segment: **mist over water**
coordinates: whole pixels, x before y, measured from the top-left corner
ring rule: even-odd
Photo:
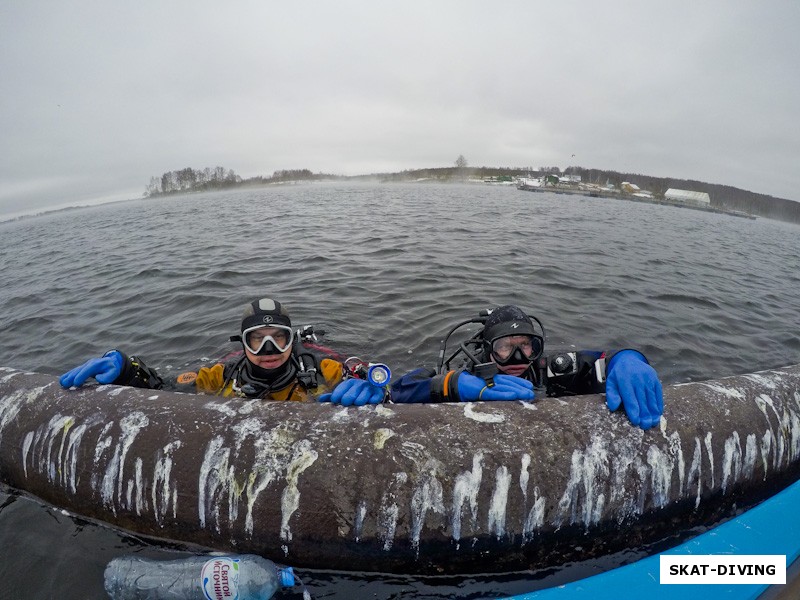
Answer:
[[[236,348],[227,339],[238,332],[241,310],[251,299],[270,295],[287,305],[295,325],[311,324],[326,331],[324,342],[344,354],[388,363],[396,375],[421,365],[434,365],[442,336],[451,325],[495,304],[517,304],[539,317],[548,332],[547,349],[636,347],[646,354],[666,384],[715,378],[800,362],[799,226],[760,219],[754,221],[698,211],[604,199],[523,192],[510,187],[439,185],[324,184],[291,186],[132,201],[0,224],[0,325],[0,366],[57,374],[114,347],[143,357],[163,374],[207,362]],[[64,598],[101,597],[104,562],[142,545],[120,533],[42,509],[35,504],[0,493],[0,539],[11,540],[42,560],[45,575],[30,585],[48,597],[61,581],[89,588],[65,587]],[[539,587],[519,576],[479,581],[429,583],[397,576],[366,587],[364,575],[308,573],[314,598],[364,597],[393,598],[404,590],[418,597],[482,597]],[[4,577],[22,564],[6,543],[0,573]],[[47,561],[55,542],[70,557],[69,566]],[[158,547],[144,550],[157,557],[169,551]]]

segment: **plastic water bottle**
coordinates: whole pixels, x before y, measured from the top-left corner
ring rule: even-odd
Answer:
[[[162,561],[146,559],[132,556],[119,557],[112,560],[105,569],[105,590],[113,600],[155,600],[159,599],[182,600],[268,600],[281,587],[294,586],[295,580],[291,567],[281,568],[265,558],[255,555],[247,554],[235,556],[195,556],[182,559]]]

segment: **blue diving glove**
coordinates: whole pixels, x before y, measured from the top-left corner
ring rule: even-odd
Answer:
[[[351,378],[342,382],[330,393],[321,394],[318,399],[319,402],[330,402],[334,404],[340,404],[343,406],[362,406],[368,404],[378,404],[382,402],[384,398],[384,388],[375,385],[366,380]]]
[[[118,378],[122,372],[124,364],[124,356],[118,351],[114,350],[107,353],[101,358],[94,358],[62,375],[59,380],[60,384],[65,388],[76,387],[83,385],[88,378],[93,377],[101,384],[107,384],[112,382]]]
[[[533,384],[529,381],[512,375],[498,374],[493,377],[494,387],[487,387],[484,379],[462,371],[458,376],[458,393],[461,401],[521,400],[534,400]]]
[[[663,397],[662,386],[654,369],[646,361],[642,354],[634,350],[623,350],[613,356],[609,364],[606,386],[606,401],[610,411],[615,411],[622,404],[631,423],[646,430],[658,424],[663,411]]]

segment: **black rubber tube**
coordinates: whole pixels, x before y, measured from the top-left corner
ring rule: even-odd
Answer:
[[[225,551],[254,552],[286,564],[325,569],[419,573],[498,572],[541,568],[657,542],[678,532],[716,523],[756,504],[800,477],[800,365],[706,382],[664,387],[665,411],[661,426],[645,432],[630,425],[623,412],[609,413],[601,395],[519,402],[423,405],[386,405],[351,408],[322,404],[250,401],[108,386],[63,390],[53,376],[0,369],[0,481],[68,511],[148,536],[194,543]]]

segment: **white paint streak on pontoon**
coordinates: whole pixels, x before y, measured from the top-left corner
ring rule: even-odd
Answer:
[[[755,471],[755,466],[758,455],[758,450],[757,446],[756,435],[751,433],[747,435],[745,448],[745,452],[742,464],[742,479],[745,481],[752,479]]]
[[[764,479],[765,481],[769,470],[769,457],[772,447],[772,440],[773,438],[771,430],[766,430],[761,439],[760,446],[760,450],[764,471]]]
[[[636,431],[633,438],[621,437],[615,439],[613,450],[610,454],[610,465],[609,503],[617,508],[617,521],[621,523],[630,517],[641,512],[644,502],[644,483],[647,478],[647,472],[640,455],[640,450],[643,434]]]
[[[473,529],[477,521],[478,493],[482,478],[482,472],[484,452],[480,450],[473,455],[472,471],[462,471],[455,479],[453,489],[451,531],[452,538],[458,543],[461,536],[461,521],[465,502],[467,502],[470,510],[471,522]]]
[[[530,475],[528,470],[531,463],[531,455],[524,452],[521,458],[521,463],[519,483],[523,496],[524,506],[527,507],[528,494],[527,489]]]
[[[137,457],[134,464],[135,468],[135,474],[133,479],[129,480],[128,501],[128,508],[134,508],[137,514],[141,516],[143,510],[149,509],[144,499],[145,487],[143,472],[143,460],[139,457]],[[136,495],[131,499],[132,493]]]
[[[545,497],[541,496],[538,485],[533,489],[533,504],[531,508],[528,512],[523,525],[523,544],[532,540],[534,536],[534,532],[542,528],[544,521],[546,501]]]
[[[650,483],[652,479],[651,469],[644,459],[637,456],[634,466],[636,475],[633,479],[638,482],[637,487],[638,496],[636,498],[635,504],[629,515],[641,515],[645,510],[648,497],[651,497],[650,493]],[[619,519],[619,523],[623,522]]]
[[[286,471],[288,476],[288,466],[294,458],[296,452],[294,445],[297,440],[297,431],[294,424],[283,422],[268,430],[253,431],[254,438],[252,442],[255,449],[255,454],[250,471],[246,478],[247,483],[244,491],[247,499],[247,512],[245,522],[245,529],[248,534],[253,535],[255,523],[253,516],[253,511],[257,500],[261,493],[265,490]]]
[[[380,519],[380,523],[382,527],[383,541],[384,541],[383,550],[387,551],[391,550],[396,532],[397,521],[399,514],[399,506],[395,503],[391,503],[382,506]]]
[[[747,397],[745,393],[738,389],[723,386],[715,383],[705,382],[699,382],[699,384],[731,399],[743,400]]]
[[[794,447],[794,440],[796,439],[797,433],[793,426],[797,421],[797,415],[792,413],[783,403],[781,406],[782,409],[779,415],[780,423],[780,430],[783,443],[781,448],[782,456],[786,458],[787,465],[792,461],[795,454]]]
[[[532,539],[534,530],[540,529],[544,521],[545,498],[541,496],[538,485],[533,489],[533,504],[524,519],[522,532],[523,536],[522,542],[523,544]],[[531,461],[531,456],[525,452],[521,458],[520,485],[523,494],[525,511],[527,510],[528,502],[528,486],[530,477],[529,468]]]
[[[420,444],[406,441],[400,447],[400,452],[414,463],[413,471],[416,476],[411,501],[411,546],[418,552],[421,532],[429,511],[440,514],[445,514],[442,486],[438,478],[443,471],[443,465],[436,459],[431,457],[427,449]]]
[[[790,437],[789,441],[790,447],[790,456],[789,458],[790,462],[795,462],[800,456],[800,414],[795,411],[787,411],[787,418],[791,421],[788,425],[790,432]]]
[[[198,491],[198,514],[201,528],[206,528],[206,517],[207,513],[214,517],[214,524],[218,533],[220,531],[219,518],[219,504],[218,499],[222,492],[228,488],[230,449],[223,447],[223,437],[215,436],[208,444],[199,472]]]
[[[60,472],[61,459],[63,452],[65,435],[74,423],[74,417],[56,414],[50,420],[44,433],[47,440],[47,449],[43,465],[40,464],[40,470],[44,467],[47,472],[48,479],[52,484],[59,478]],[[57,438],[60,438],[58,455],[54,459],[53,452],[53,447]]]
[[[105,505],[111,508],[116,516],[117,503],[121,503],[123,490],[125,460],[130,447],[141,429],[147,426],[150,421],[144,413],[135,410],[122,418],[119,423],[120,435],[114,450],[114,455],[107,464],[99,492]]]
[[[687,476],[686,489],[688,493],[692,485],[696,485],[695,511],[699,507],[702,493],[702,451],[701,442],[699,437],[695,437],[695,446],[691,464]]]
[[[222,415],[233,418],[238,414],[228,403],[223,403],[216,401],[210,401],[205,404],[203,408],[210,410],[221,413]]]
[[[331,422],[342,423],[353,422],[358,420],[359,416],[358,411],[354,410],[350,410],[349,407],[342,406],[337,410],[334,413],[330,418]]]
[[[354,538],[356,542],[359,542],[363,526],[367,511],[367,505],[366,501],[362,499],[358,504],[355,517],[354,524]]]
[[[676,430],[669,434],[664,436],[668,444],[669,452],[672,458],[672,467],[677,469],[679,484],[679,489],[678,493],[679,497],[683,497],[684,493],[685,477],[685,462],[682,448],[682,444],[680,435]],[[667,485],[667,491],[669,491],[671,483],[671,473]],[[662,421],[666,421],[664,418]]]
[[[253,535],[254,527],[253,510],[260,493],[276,480],[279,472],[282,468],[282,461],[287,460],[289,446],[294,437],[286,434],[285,426],[281,425],[265,432],[261,421],[256,418],[247,418],[236,424],[233,429],[235,435],[232,464],[230,471],[228,490],[229,517],[232,522],[238,519],[238,507],[243,493],[246,497],[245,530],[249,535]],[[255,454],[249,473],[243,473],[237,478],[234,468],[242,447],[251,439]],[[245,483],[241,485],[242,477]]]
[[[108,435],[110,430],[114,426],[114,421],[108,421],[103,427],[98,437],[98,440],[95,446],[94,461],[96,466],[99,462],[101,457],[105,450],[110,447],[113,442],[112,436]]]
[[[670,496],[670,487],[674,465],[673,463],[674,459],[664,452],[656,445],[649,445],[647,453],[647,461],[650,468],[651,477],[652,501],[656,507],[661,508],[668,504]]]
[[[581,523],[588,527],[598,521],[605,504],[605,494],[599,491],[601,487],[601,479],[606,479],[609,473],[607,440],[597,435],[593,435],[587,447],[583,450],[575,449],[572,453],[570,475],[565,490],[558,504],[554,525],[559,527],[565,522],[572,524]]]
[[[490,535],[494,533],[498,540],[503,537],[505,533],[506,515],[508,496],[511,480],[511,475],[508,468],[504,465],[497,466],[495,477],[495,488],[493,492],[488,513],[488,519],[487,528]]]
[[[292,458],[286,470],[286,480],[287,484],[282,494],[281,503],[281,539],[286,542],[290,542],[292,538],[289,522],[292,516],[299,506],[300,496],[298,485],[299,476],[318,459],[318,452],[311,447],[311,441],[304,439],[294,444]]]
[[[256,438],[263,434],[263,426],[260,419],[251,417],[239,420],[230,427],[234,435],[234,451],[237,455],[242,447],[249,438]]]
[[[775,450],[773,456],[773,468],[779,471],[783,461],[786,441],[781,430],[781,415],[775,407],[773,400],[765,394],[759,394],[756,398],[756,403],[763,414],[769,426],[775,446]],[[769,410],[773,414],[778,422],[778,428],[774,427],[771,419]]]
[[[32,470],[46,475],[50,484],[61,483],[63,476],[62,460],[64,449],[64,441],[66,434],[75,422],[73,418],[59,413],[52,416],[48,422],[39,426],[35,431],[28,431],[23,442],[23,451],[22,460],[24,466],[28,461],[28,451]],[[56,458],[53,455],[53,449],[56,439],[60,439],[59,448]],[[25,466],[25,474],[27,478],[27,466]]]
[[[706,434],[704,441],[710,467],[710,488],[715,488],[715,468],[713,451],[712,440],[712,432],[708,431]]]
[[[397,521],[399,514],[399,507],[397,500],[399,489],[405,485],[408,479],[407,473],[403,472],[395,472],[382,497],[378,518],[378,537],[383,540],[383,550],[387,551],[391,550],[396,532]]]
[[[109,432],[115,423],[115,421],[108,421],[103,427],[97,438],[95,445],[93,461],[95,467],[99,467],[101,459],[106,450],[112,445],[113,441],[112,436],[109,435]],[[101,487],[100,470],[96,468],[92,470],[90,483],[92,489],[97,490]]]
[[[63,464],[64,479],[63,483],[64,487],[69,487],[69,491],[73,493],[77,493],[78,477],[78,456],[80,447],[83,437],[88,430],[101,422],[101,417],[96,415],[91,417],[72,429],[70,433]]]
[[[20,411],[24,405],[37,402],[40,396],[50,384],[28,390],[16,390],[9,395],[0,400],[0,441],[2,441],[3,433],[4,429],[11,423],[16,421]],[[38,438],[39,432],[34,433],[29,431],[23,443],[23,453],[22,458],[25,475],[27,478],[27,469],[25,465],[27,453],[34,447]],[[21,373],[17,372],[13,372],[2,378],[2,382],[4,383],[9,381]],[[31,457],[32,467],[36,468],[34,457],[32,452]]]
[[[177,513],[177,487],[173,487],[174,483],[172,479],[173,453],[183,445],[179,439],[167,444],[157,451],[154,464],[151,497],[154,515],[157,522],[160,526],[164,526],[171,500],[173,518]]]
[[[24,405],[30,403],[37,401],[44,391],[50,384],[44,386],[33,388],[29,390],[22,389],[16,390],[3,398],[0,404],[0,440],[2,440],[2,435],[5,428],[11,423],[17,420],[19,412]],[[3,383],[7,382],[15,376],[19,374],[15,372],[2,378]]]
[[[497,413],[486,413],[476,412],[472,402],[466,402],[464,408],[464,417],[471,419],[478,422],[489,423],[500,423],[506,420],[505,419],[504,415]]]
[[[786,402],[781,404],[781,411],[776,406],[774,400],[765,394],[760,394],[756,399],[759,407],[771,425],[767,410],[767,406],[778,420],[778,427],[772,431],[776,444],[774,463],[775,468],[779,470],[785,458],[787,464],[794,462],[800,455],[800,416],[797,412],[799,395],[796,391],[794,395],[795,410]]]
[[[255,416],[236,421],[230,428],[233,434],[232,447],[226,447],[224,439],[219,435],[209,442],[200,471],[198,483],[198,510],[201,527],[205,527],[208,519],[212,520],[216,530],[220,531],[220,512],[226,502],[230,524],[239,520],[239,505],[243,498],[246,502],[245,531],[248,535],[253,535],[255,525],[253,513],[258,496],[284,473],[287,484],[282,494],[281,507],[282,512],[281,537],[284,541],[290,541],[292,536],[288,521],[299,506],[299,490],[297,485],[300,474],[318,459],[318,452],[312,448],[309,439],[297,441],[298,429],[296,423],[283,422],[270,429],[266,429],[263,419]],[[253,414],[253,410],[241,410],[237,413],[223,409],[215,403],[208,403],[207,407],[217,410],[227,416]],[[252,461],[248,468],[239,457],[240,453],[248,454],[253,451]]]
[[[429,510],[439,514],[445,514],[442,486],[436,475],[436,470],[432,465],[419,473],[419,479],[413,493],[411,500],[411,545],[418,553],[421,533]]]
[[[742,466],[741,447],[739,432],[734,431],[731,436],[726,439],[724,445],[724,451],[722,465],[722,476],[721,487],[723,494],[727,493],[728,486],[738,481],[740,476]]]
[[[774,390],[777,388],[776,377],[775,378],[776,373],[771,373],[770,375],[766,375],[759,373],[752,373],[744,376],[744,378],[754,382],[761,388],[765,388],[767,389]]]
[[[40,425],[35,431],[31,431],[26,434],[23,441],[22,460],[24,474],[28,478],[28,471],[27,466],[29,461],[33,470],[45,474],[51,483],[59,485],[63,490],[75,493],[77,484],[77,450],[81,439],[87,429],[87,423],[75,427],[75,419],[71,416],[56,414],[45,424]],[[100,421],[96,417],[88,421],[93,425]],[[54,453],[54,448],[57,438],[59,442],[58,450]]]
[[[30,431],[25,435],[24,441],[23,439],[22,458],[23,470],[25,478],[29,477],[28,476],[27,467],[27,457],[34,439],[34,433]]]

